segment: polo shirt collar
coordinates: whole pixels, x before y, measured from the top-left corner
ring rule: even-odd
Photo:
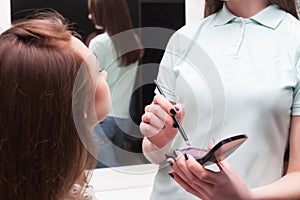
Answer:
[[[285,12],[287,11],[282,10],[276,5],[272,4],[258,13],[249,19],[261,25],[275,30],[284,18],[287,13]],[[224,3],[222,8],[216,15],[216,19],[214,24],[215,26],[219,26],[227,24],[233,22],[238,17],[232,14],[228,9],[225,3]]]
[[[219,26],[227,24],[231,22],[236,18],[238,17],[234,15],[227,9],[227,7],[225,3],[223,3],[223,5],[222,9],[218,12],[217,12],[214,25],[217,26]]]
[[[272,4],[263,10],[252,17],[249,19],[251,19],[259,24],[272,29],[276,29],[282,21],[287,13],[286,11],[282,10],[276,5]]]

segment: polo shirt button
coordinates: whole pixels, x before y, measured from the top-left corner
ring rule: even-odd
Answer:
[[[244,24],[242,20],[240,23],[240,27],[242,28]]]

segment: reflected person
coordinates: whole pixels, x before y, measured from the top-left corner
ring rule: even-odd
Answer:
[[[97,56],[99,63],[99,68],[103,68],[108,72],[109,76],[107,80],[111,93],[111,109],[107,118],[94,128],[93,134],[96,141],[100,146],[99,151],[97,167],[116,166],[121,165],[117,157],[122,155],[115,153],[124,146],[124,141],[128,136],[131,126],[131,119],[129,113],[129,107],[130,99],[132,94],[139,61],[143,55],[143,49],[138,37],[132,29],[133,28],[132,21],[130,17],[128,7],[125,0],[88,0],[89,18],[93,23],[96,29],[103,29],[104,33],[99,35],[92,39],[89,45],[90,50]]]

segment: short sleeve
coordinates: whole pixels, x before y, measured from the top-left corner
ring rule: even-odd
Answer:
[[[98,60],[98,64],[99,68],[104,69],[106,68],[105,63],[106,58],[105,53],[105,44],[104,46],[103,42],[95,40],[97,39],[97,37],[93,39],[92,39],[89,45],[89,48],[94,54],[97,58]]]
[[[180,58],[180,51],[178,43],[179,36],[176,32],[175,34],[173,34],[169,41],[163,57],[160,64],[159,69],[158,75],[157,79],[161,86],[161,87],[165,94],[167,99],[168,99],[172,102],[176,102],[175,90],[176,84],[175,86],[177,75],[177,74],[174,68],[176,64]],[[157,89],[154,93],[158,93]]]
[[[294,90],[293,100],[292,111],[292,116],[300,116],[300,53],[298,53],[297,58],[298,59],[296,67],[297,77],[297,82],[296,86]]]
[[[194,43],[194,39],[199,33],[200,27],[198,23],[193,24],[185,25],[173,34],[169,41],[160,65],[159,70],[158,77],[157,79],[161,86],[167,98],[172,102],[176,102],[177,100],[175,93],[176,83],[177,78],[179,75],[178,69],[186,59],[187,54],[189,50]],[[154,93],[158,93],[157,89]]]

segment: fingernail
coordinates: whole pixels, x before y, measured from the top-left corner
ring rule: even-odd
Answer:
[[[176,111],[172,108],[171,110],[170,108],[170,112],[172,115],[176,115]]]
[[[174,106],[175,110],[178,111],[179,111],[179,108],[176,106]]]
[[[174,128],[178,128],[177,123],[176,125],[175,121],[172,127]]]
[[[185,160],[188,160],[188,157],[186,153],[184,154]]]
[[[172,173],[168,173],[171,178],[174,179],[174,174]]]
[[[174,153],[175,157],[178,157],[178,155],[176,151],[177,150],[173,150],[173,155]],[[176,160],[175,161],[176,163]]]

